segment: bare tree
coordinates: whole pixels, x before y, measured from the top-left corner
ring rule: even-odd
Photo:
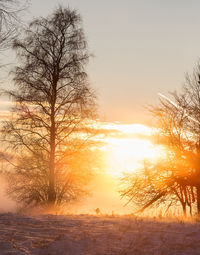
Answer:
[[[19,16],[22,11],[27,8],[27,1],[25,0],[0,0],[0,51],[3,51],[7,49],[11,46],[13,41],[16,37],[18,35],[18,31],[20,22],[20,18]]]
[[[24,39],[15,41],[14,47],[22,64],[14,70],[14,79],[17,90],[7,92],[13,99],[16,105],[13,109],[13,114],[11,120],[6,122],[2,131],[9,148],[16,154],[15,159],[12,163],[14,166],[14,178],[11,178],[10,188],[10,192],[17,200],[27,204],[54,205],[69,201],[76,198],[81,193],[83,184],[89,179],[89,173],[92,168],[88,157],[92,144],[90,130],[91,119],[96,117],[96,99],[93,91],[88,84],[85,68],[90,56],[88,52],[87,45],[83,31],[81,27],[81,19],[79,15],[76,11],[60,7],[47,17],[34,20],[26,31],[26,35]]]
[[[124,189],[121,190],[121,196],[128,199],[127,203],[134,202],[134,206],[135,204],[139,208],[134,211],[140,213],[149,208],[162,206],[164,208],[166,213],[170,207],[174,206],[181,205],[184,214],[186,217],[186,206],[192,207],[192,203],[194,203],[192,195],[194,195],[193,189],[185,184],[185,176],[181,175],[180,177],[180,172],[178,173],[176,164],[175,166],[173,160],[166,160],[161,161],[154,164],[149,162],[146,162],[143,169],[140,169],[137,173],[129,174],[122,179]]]
[[[188,205],[191,214],[195,204],[198,215],[200,212],[200,170],[199,166],[200,158],[200,80],[200,67],[198,64],[192,76],[187,75],[185,85],[184,85],[181,93],[175,92],[170,94],[172,98],[162,97],[161,96],[159,105],[150,107],[150,110],[158,122],[159,133],[157,136],[159,143],[163,145],[168,153],[165,159],[160,163],[152,164],[148,169],[150,170],[143,173],[144,177],[140,179],[141,184],[143,187],[141,191],[135,184],[135,177],[133,177],[133,182],[128,184],[128,188],[123,191],[122,195],[127,196],[132,200],[136,200],[140,205],[142,211],[155,203],[159,204],[166,201],[173,202],[175,200],[180,202],[183,209],[184,214],[186,214],[186,209]]]

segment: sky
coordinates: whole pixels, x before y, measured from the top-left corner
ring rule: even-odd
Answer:
[[[199,13],[200,7],[200,0],[103,0],[99,1],[95,0],[30,0],[29,9],[23,13],[22,19],[26,24],[35,17],[46,16],[51,13],[60,4],[78,10],[82,17],[84,30],[86,35],[90,51],[94,56],[91,60],[87,69],[91,85],[97,91],[100,116],[104,122],[134,123],[149,124],[153,122],[152,118],[145,108],[148,104],[158,104],[158,93],[168,96],[169,91],[179,90],[183,84],[186,72],[191,73],[200,56],[200,17]],[[111,178],[114,171],[118,174],[118,169],[111,165],[112,173],[97,179],[91,183],[95,195],[90,198],[79,207],[93,212],[96,207],[100,207],[105,212],[110,204],[109,211],[114,210],[122,213],[132,211],[132,207],[123,209],[124,201],[119,199],[118,188],[115,178]],[[138,143],[128,137],[121,141],[110,139],[111,149],[111,161],[115,163],[119,169],[123,169],[117,159],[121,160],[122,165],[138,166],[134,155],[138,160],[140,151],[142,155],[146,153],[152,156],[153,150],[149,140],[147,145]],[[102,194],[102,186],[104,186],[104,191]],[[131,131],[134,125],[130,125]],[[126,156],[122,158],[124,151]],[[127,151],[130,152],[127,158]]]
[[[32,0],[29,8],[22,18],[26,21],[39,16],[45,16],[49,14],[60,4],[74,8],[78,10],[82,17],[84,30],[87,37],[89,48],[91,52],[94,56],[91,60],[87,70],[91,84],[95,89],[99,98],[99,105],[100,117],[105,121],[118,121],[121,123],[151,123],[151,118],[148,112],[145,108],[148,104],[154,104],[158,102],[158,92],[168,96],[168,92],[176,89],[180,89],[184,81],[185,72],[191,73],[200,56],[200,17],[199,13],[200,7],[200,0],[169,0],[165,1],[157,0],[73,0]]]

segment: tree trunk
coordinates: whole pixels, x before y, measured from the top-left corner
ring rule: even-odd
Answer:
[[[56,201],[55,182],[55,136],[56,132],[55,123],[55,111],[56,93],[56,86],[53,86],[52,98],[51,103],[51,120],[50,139],[50,152],[49,171],[49,184],[48,201],[48,205],[50,206],[54,206]]]
[[[182,205],[183,213],[184,217],[187,217],[186,208],[186,203],[183,202]]]
[[[49,172],[49,183],[48,200],[48,205],[50,206],[54,206],[55,204],[56,199],[55,186],[55,138],[53,143],[53,139],[52,138],[51,151],[50,155]]]
[[[197,191],[197,212],[199,216],[200,214],[200,186],[198,186],[196,187]]]

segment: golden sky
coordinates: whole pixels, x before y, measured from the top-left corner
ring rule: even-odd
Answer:
[[[130,173],[134,174],[135,171],[140,171],[145,160],[155,161],[161,158],[164,154],[163,147],[154,143],[151,136],[157,131],[147,126],[139,124],[130,124],[108,123],[103,122],[98,125],[103,130],[108,130],[102,145],[99,149],[101,150],[103,157],[103,162],[102,167],[95,175],[88,187],[91,192],[90,196],[89,196],[67,208],[66,212],[95,214],[95,209],[100,207],[100,211],[104,214],[112,214],[113,211],[116,214],[128,214],[134,212],[133,202],[125,206],[127,200],[121,198],[119,193],[121,186],[121,178],[123,177],[123,173]]]

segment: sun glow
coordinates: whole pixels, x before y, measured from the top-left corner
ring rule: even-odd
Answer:
[[[151,134],[152,135],[153,131],[152,129],[143,125],[136,124],[128,125],[112,124],[114,125],[109,125],[109,128],[112,129],[114,128],[122,133],[127,136],[120,136],[109,137],[109,136],[105,138],[105,142],[108,144],[103,148],[106,153],[106,159],[108,167],[107,170],[108,174],[118,177],[122,176],[123,172],[129,173],[133,172],[142,167],[144,161],[147,160],[154,161],[161,157],[163,152],[160,146],[156,146],[150,139]],[[145,136],[141,139],[140,136]]]
[[[122,132],[124,134],[139,134],[148,135],[152,135],[154,129],[147,126],[140,124],[127,124],[111,123],[107,124],[107,123],[105,124],[101,124],[101,127],[105,129],[112,130],[112,129],[118,131]]]
[[[108,123],[96,122],[90,127],[96,130],[99,130],[98,135],[94,136],[94,140],[97,145],[92,151],[94,152],[93,156],[93,160],[90,154],[91,164],[95,162],[95,166],[93,169],[96,174],[89,184],[88,189],[92,191],[92,195],[88,196],[86,200],[82,201],[78,204],[76,203],[70,210],[76,213],[95,213],[95,208],[100,208],[101,212],[107,214],[114,212],[118,214],[125,214],[133,212],[133,206],[131,203],[124,207],[126,201],[120,199],[120,193],[119,193],[121,182],[120,178],[123,177],[123,173],[133,173],[140,170],[143,166],[144,160],[154,161],[161,157],[163,151],[161,147],[153,143],[152,135],[157,130],[154,130],[150,127],[139,124],[132,124]]]

